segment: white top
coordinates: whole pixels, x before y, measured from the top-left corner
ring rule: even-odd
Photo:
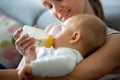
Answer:
[[[57,49],[51,48],[47,48],[41,47],[43,48],[39,48],[37,56],[37,59],[36,60],[31,62],[32,64],[31,63],[32,67],[32,72],[34,76],[43,76],[54,77],[63,76],[69,73],[73,70],[77,63],[79,63],[82,59],[83,61],[83,57],[82,56],[77,50],[69,48],[61,47]]]
[[[120,33],[120,32],[115,30],[108,27],[107,28],[107,35]]]

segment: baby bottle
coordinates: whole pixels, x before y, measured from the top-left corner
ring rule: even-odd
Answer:
[[[35,39],[35,43],[34,46],[39,47],[40,47],[44,46],[48,48],[52,46],[53,45],[54,37],[53,36],[48,34],[48,33],[43,30],[39,28],[32,27],[27,25],[25,25],[24,27],[23,25],[23,30],[21,34],[22,37],[23,35],[27,34],[30,36],[28,37],[33,37]]]
[[[58,22],[54,23],[53,23],[50,25],[48,25],[53,27],[47,32],[50,34],[54,36],[55,37],[62,29],[62,25],[63,27],[62,23]]]

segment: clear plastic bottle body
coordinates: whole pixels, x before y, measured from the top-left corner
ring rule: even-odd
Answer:
[[[39,47],[40,47],[44,46],[48,48],[52,46],[54,39],[54,37],[53,36],[48,34],[48,33],[43,30],[39,28],[36,28],[35,28],[27,25],[23,26],[23,30],[21,34],[22,37],[23,35],[27,34],[30,36],[28,37],[33,37],[35,39],[35,43],[34,46]]]
[[[49,26],[51,26],[50,30],[48,32],[49,34],[54,36],[55,37],[62,29],[62,25],[63,27],[62,23],[58,22],[54,23],[53,23]]]

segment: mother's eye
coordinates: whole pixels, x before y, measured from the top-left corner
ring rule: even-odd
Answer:
[[[52,5],[47,5],[46,7],[47,9],[51,9],[52,7]]]
[[[53,7],[50,3],[45,3],[43,4],[45,8],[50,9]]]

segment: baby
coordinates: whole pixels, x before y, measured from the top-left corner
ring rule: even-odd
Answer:
[[[31,75],[35,76],[52,77],[57,77],[66,75],[72,71],[77,64],[78,63],[83,60],[83,58],[88,56],[89,54],[90,53],[94,51],[102,46],[106,40],[106,26],[104,22],[95,16],[91,15],[84,14],[86,15],[77,15],[70,18],[65,21],[64,24],[60,24],[62,25],[62,29],[61,30],[55,37],[55,38],[54,42],[53,47],[49,48],[41,47],[43,48],[37,48],[36,53],[36,59],[28,63],[19,70],[18,75],[19,73],[19,78],[22,80],[24,79],[25,80],[29,79]],[[25,52],[24,54],[26,54]]]

